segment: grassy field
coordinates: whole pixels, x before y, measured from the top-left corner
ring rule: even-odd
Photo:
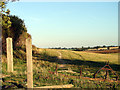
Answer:
[[[37,51],[40,51],[40,53],[45,53],[50,56],[57,57],[59,54],[56,52],[58,51],[62,53],[62,59],[77,60],[94,61],[101,62],[107,62],[108,61],[113,64],[118,64],[118,53],[104,54],[96,53],[81,51],[77,51],[63,50],[48,49],[40,49]]]
[[[120,65],[118,62],[118,54],[103,54],[87,52],[83,52],[66,50],[47,49],[33,49],[33,77],[34,83],[33,81],[34,87],[46,86],[57,85],[72,84],[75,86],[73,87],[86,88],[118,88],[120,87],[119,83],[107,82],[106,80],[105,82],[99,81],[87,80],[80,78],[80,70],[82,66],[82,77],[86,77],[93,78],[93,74],[98,70],[105,65],[108,60],[110,63],[110,65],[118,74],[120,77]],[[2,72],[3,76],[4,76],[2,80],[2,87],[5,88],[26,88],[27,86],[27,78],[26,73],[27,75],[25,52],[25,48],[20,48],[14,51],[14,71],[13,73],[9,73],[5,70],[7,70],[7,67],[5,55],[3,55]],[[58,68],[58,75],[49,73],[49,71],[50,71],[54,72],[56,68],[56,65],[60,66],[61,64],[65,66],[63,67]],[[96,76],[103,79],[106,72],[102,71]],[[114,78],[115,77],[110,71],[110,78]],[[57,58],[60,56],[60,55],[61,52],[61,60]],[[65,71],[71,71],[76,73],[67,72]],[[63,75],[67,75],[66,77]]]

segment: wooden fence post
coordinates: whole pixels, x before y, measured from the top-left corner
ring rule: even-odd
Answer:
[[[80,79],[82,76],[82,66],[80,69]]]
[[[12,42],[12,38],[8,37],[6,40],[7,46],[7,71],[9,72],[13,72],[13,49]]]
[[[0,25],[0,31],[1,29],[0,34],[0,79],[1,77],[0,82],[0,90],[2,89],[2,25]],[[1,19],[2,14],[0,17]]]
[[[26,54],[27,58],[27,88],[33,88],[33,69],[32,56],[32,40],[33,39],[30,38],[26,39],[26,52],[27,56]]]

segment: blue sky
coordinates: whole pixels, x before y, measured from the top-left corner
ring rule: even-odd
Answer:
[[[10,9],[12,15],[16,15],[23,19],[28,30],[28,33],[32,34],[33,44],[41,48],[56,47],[76,47],[87,46],[106,45],[117,45],[118,43],[118,3],[116,2],[15,2],[13,3],[9,3],[6,7]]]

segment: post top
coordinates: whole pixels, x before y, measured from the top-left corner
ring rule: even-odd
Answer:
[[[10,38],[12,37],[8,37],[6,38]]]
[[[12,40],[12,38],[11,37],[7,37],[6,40],[9,40],[7,39]]]

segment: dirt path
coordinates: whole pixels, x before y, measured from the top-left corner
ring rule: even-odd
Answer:
[[[57,62],[60,64],[65,64],[65,62],[66,61],[62,60],[62,55],[60,51],[57,51],[58,55],[59,54],[57,58],[58,58]]]
[[[62,68],[66,67],[65,63],[66,65],[66,61],[62,59],[62,53],[59,51],[56,52],[60,55],[56,58],[58,58],[57,63],[60,65],[57,65],[57,68]]]
[[[59,68],[66,67],[65,63],[66,65],[66,61],[64,60],[62,60],[62,55],[60,51],[57,51],[58,55],[59,53],[58,59],[58,63],[59,61],[61,65],[58,66]],[[77,73],[73,71],[72,72],[71,68],[68,68],[68,70],[61,70],[57,72],[66,72],[73,73]]]
[[[58,55],[59,53],[58,59],[62,59],[62,55],[60,51],[57,51]]]

